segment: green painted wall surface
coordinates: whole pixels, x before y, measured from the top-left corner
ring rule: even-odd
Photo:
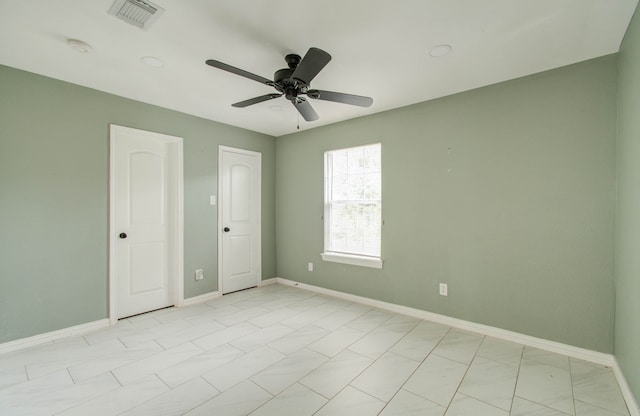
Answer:
[[[0,66],[0,272],[0,343],[108,317],[108,160],[110,123],[184,137],[184,255],[185,299],[217,290],[217,210],[209,204],[209,195],[217,193],[217,149],[220,144],[262,152],[263,165],[262,236],[263,279],[275,276],[275,139],[267,136],[6,67]],[[204,268],[205,280],[196,282],[193,273],[199,268]]]
[[[615,355],[636,398],[640,399],[640,218],[640,17],[636,12],[624,40],[618,58],[618,151],[617,163],[618,185],[616,240],[616,264]]]
[[[404,108],[278,138],[276,175],[277,273],[279,277],[395,303],[607,353],[613,352],[614,286],[613,288],[616,130],[616,57],[610,56],[516,80]],[[323,247],[323,154],[326,150],[376,142],[382,142],[384,222],[382,247],[384,266],[381,270],[323,262],[320,257]],[[449,284],[449,297],[438,296],[438,282]],[[307,272],[307,262],[315,262],[314,272]]]

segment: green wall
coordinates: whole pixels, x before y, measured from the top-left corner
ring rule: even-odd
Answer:
[[[217,149],[220,144],[262,152],[263,165],[262,218],[263,278],[275,277],[275,141],[272,137],[149,105],[33,74],[0,66],[0,265],[0,343],[101,319],[108,317],[108,173],[109,127],[110,123],[184,137],[184,255],[185,299],[217,290],[217,210],[209,204],[209,195],[217,193]],[[197,268],[204,268],[205,280],[195,282],[194,273]]]
[[[613,352],[614,288],[613,284],[616,132],[616,56],[608,56],[575,65],[404,108],[278,138],[276,175],[277,273],[279,277],[429,311],[607,353]],[[323,151],[374,142],[382,142],[384,223],[382,244],[383,270],[323,262],[320,257],[323,247]],[[449,283],[449,297],[438,296],[438,282]],[[314,262],[314,272],[307,272],[307,262]]]
[[[5,67],[0,66],[0,247],[0,343],[107,317],[108,173],[108,125],[112,123],[184,137],[185,177],[185,298],[216,290],[216,210],[208,204],[208,195],[217,193],[217,146],[221,144],[259,151],[263,153],[263,278],[281,277],[481,323],[608,353],[613,352],[615,179],[616,171],[616,56],[606,57],[404,108],[294,134],[278,139]],[[374,142],[382,142],[384,210],[383,248],[384,268],[380,270],[322,262],[323,154],[325,150]],[[619,235],[616,353],[628,372],[637,369],[638,332],[632,318],[638,311],[629,293],[639,285],[634,268],[640,265],[629,253],[640,243],[640,235]],[[621,188],[619,213],[632,227],[638,219],[632,214],[640,195],[632,186],[640,177],[630,149],[629,161],[621,163],[618,174],[630,189]],[[639,87],[631,75],[638,63],[637,28],[628,35],[620,62],[621,88]],[[623,135],[639,137],[631,113],[637,107],[638,95],[628,94],[627,116],[621,111],[621,148],[635,145]],[[449,283],[449,297],[437,296],[438,282]],[[198,283],[192,279],[195,268],[204,268],[206,279]],[[306,271],[309,260],[315,263],[314,273]],[[636,388],[639,382],[627,373]]]
[[[618,138],[617,177],[618,195],[616,237],[616,299],[615,322],[615,354],[628,382],[636,397],[640,399],[640,217],[640,17],[637,12],[627,32],[618,57]]]

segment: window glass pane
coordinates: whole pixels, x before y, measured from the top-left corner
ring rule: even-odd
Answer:
[[[330,212],[331,219],[330,236],[331,245],[330,250],[334,251],[372,256],[380,256],[380,245],[381,211],[380,204],[373,203],[369,204],[355,203],[336,203],[331,205]]]
[[[328,178],[325,185],[327,189],[326,213],[326,250],[336,252],[380,257],[381,245],[381,144],[370,145],[327,152],[326,157]]]

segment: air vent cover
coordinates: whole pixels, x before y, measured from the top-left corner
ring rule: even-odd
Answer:
[[[146,30],[164,11],[164,9],[150,2],[141,0],[115,0],[115,1],[108,13],[132,25]]]

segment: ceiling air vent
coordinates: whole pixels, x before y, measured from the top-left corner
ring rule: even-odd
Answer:
[[[164,9],[150,2],[141,0],[115,0],[115,1],[108,13],[132,25],[146,30],[164,11]]]

